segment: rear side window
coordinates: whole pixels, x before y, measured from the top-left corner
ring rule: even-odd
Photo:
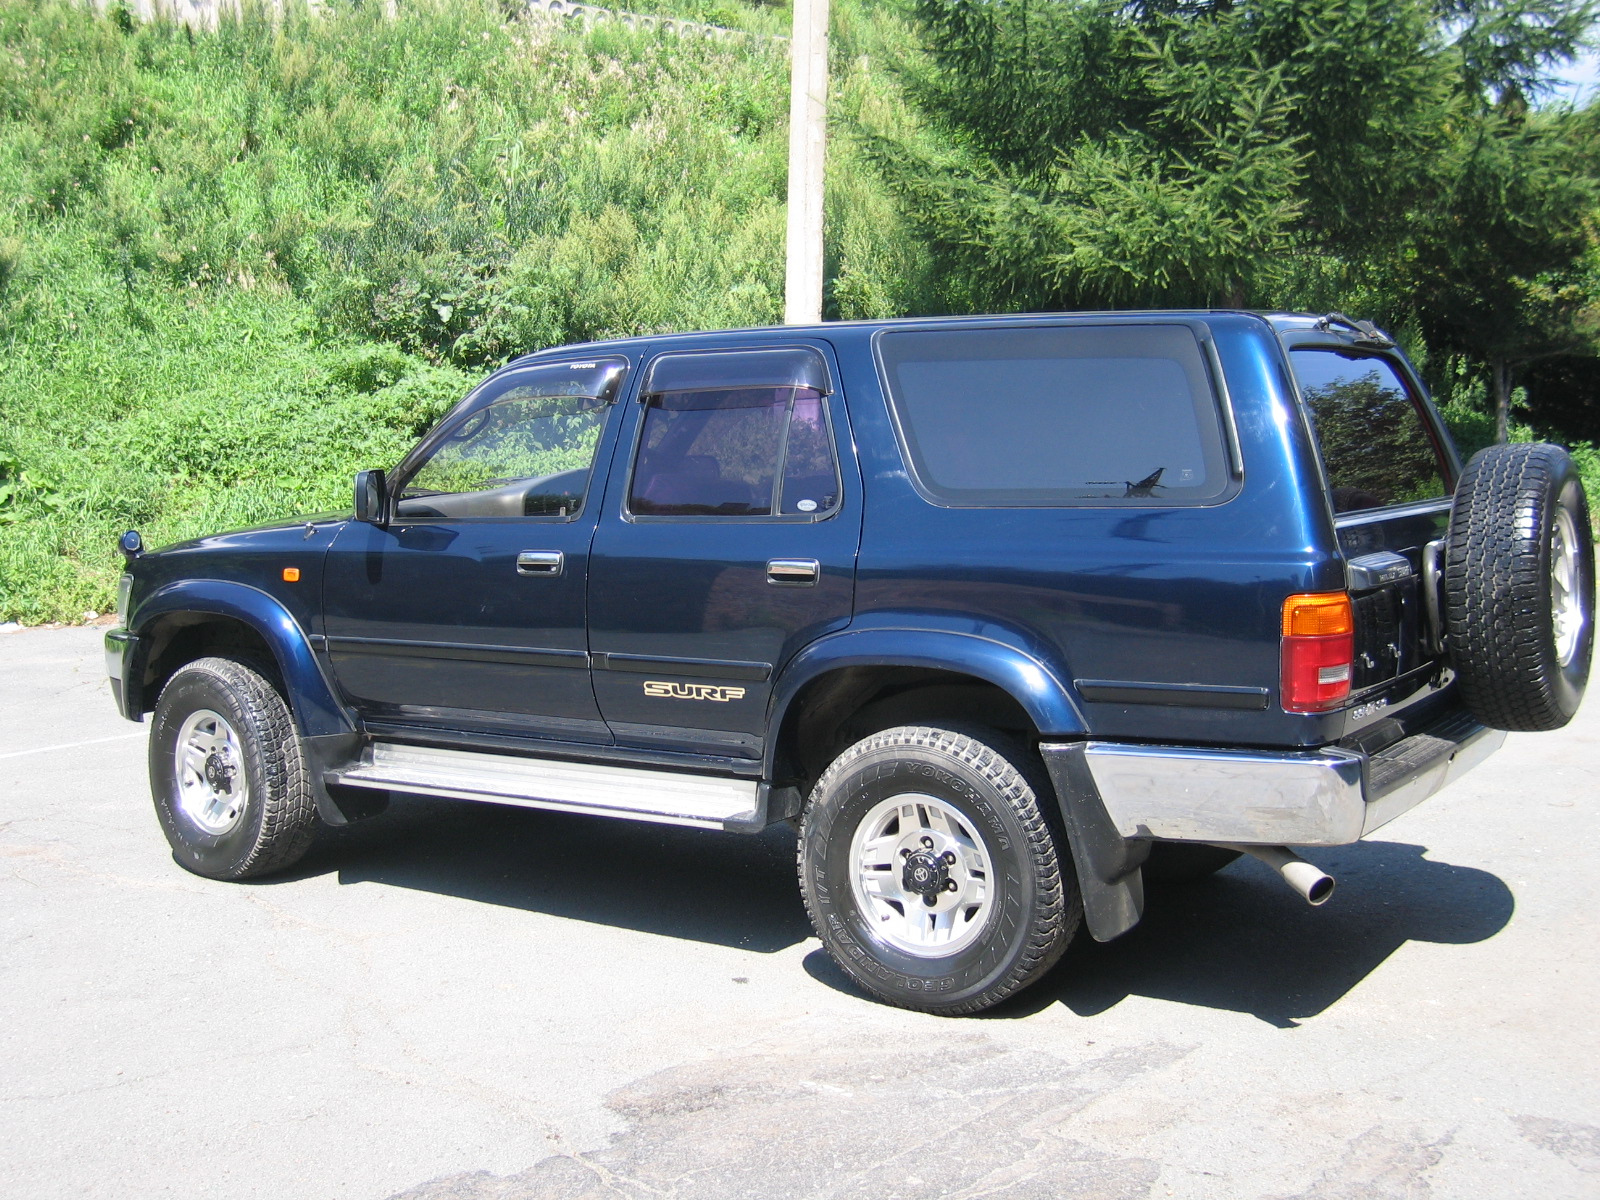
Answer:
[[[629,495],[629,511],[640,516],[717,517],[823,517],[836,507],[840,489],[822,393],[811,387],[782,386],[668,392],[648,397],[639,451]]]
[[[879,355],[906,454],[925,496],[951,506],[1170,505],[1219,500],[1230,486],[1218,407],[1197,339],[1188,327],[1174,324],[890,332],[879,338]]]
[[[1290,354],[1309,411],[1329,483],[1334,512],[1343,513],[1440,498],[1446,494],[1441,456],[1418,404],[1390,363],[1378,357],[1327,349],[1295,349]]]

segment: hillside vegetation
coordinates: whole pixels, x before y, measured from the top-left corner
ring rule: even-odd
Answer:
[[[0,21],[0,620],[69,620],[109,606],[119,568],[114,536],[137,526],[151,545],[279,515],[345,506],[354,469],[390,465],[482,372],[514,355],[561,342],[639,332],[775,323],[781,316],[787,109],[787,53],[770,37],[783,15],[677,7],[685,15],[744,19],[752,36],[715,39],[535,20],[510,22],[492,5],[407,3],[392,22],[373,4],[275,22],[256,12],[208,34],[31,0],[2,0]],[[891,202],[839,144],[831,203],[830,316],[889,315],[907,308],[917,268]]]
[[[634,0],[624,6],[733,27],[720,39],[528,18],[487,0],[404,0],[394,21],[376,3],[336,0],[315,18],[291,5],[281,19],[253,7],[210,34],[55,0],[0,0],[0,622],[74,620],[110,606],[119,569],[115,535],[136,526],[151,545],[270,518],[347,506],[352,471],[391,464],[485,371],[518,354],[565,342],[639,332],[774,323],[781,317],[787,120],[786,10],[727,0]],[[946,195],[896,167],[969,162],[983,140],[929,102],[929,68],[910,0],[835,0],[826,316],[873,317],[1038,303]],[[1483,375],[1401,330],[1445,395],[1465,449],[1492,437]],[[1350,284],[1327,255],[1303,266],[1285,293],[1383,317],[1382,287]],[[1082,11],[1105,23],[1166,8],[1084,0]],[[1590,275],[1540,286],[1595,313]],[[1019,101],[995,119],[1014,143],[1039,106]],[[1057,254],[1050,238],[1005,236],[1004,253]],[[1592,493],[1600,493],[1600,456],[1577,447]],[[1174,10],[1222,21],[1232,4]],[[979,16],[1005,7],[972,1],[962,10]]]

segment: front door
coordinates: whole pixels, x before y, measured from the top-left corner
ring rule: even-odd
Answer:
[[[325,596],[328,651],[339,686],[371,728],[457,729],[593,743],[610,742],[590,682],[583,615],[591,549],[603,483],[595,464],[607,462],[617,426],[615,395],[627,363],[617,358],[541,365],[500,372],[470,397],[394,472],[391,521],[386,527],[352,521],[338,536],[328,555]]]
[[[825,346],[791,344],[760,349],[662,354],[649,364],[614,454],[613,477],[591,564],[590,631],[597,699],[618,745],[753,760],[761,757],[772,676],[799,647],[850,620],[861,519],[860,483],[847,432],[847,419]]]

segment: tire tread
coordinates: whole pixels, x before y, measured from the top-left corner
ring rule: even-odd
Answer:
[[[1555,689],[1560,677],[1548,636],[1548,568],[1542,546],[1543,532],[1563,481],[1572,471],[1569,458],[1559,447],[1540,443],[1493,446],[1473,457],[1461,475],[1449,526],[1444,577],[1445,641],[1468,709],[1485,724],[1505,730],[1546,731],[1562,727],[1572,716]],[[1578,536],[1589,537],[1586,519]]]
[[[259,789],[262,814],[258,834],[247,855],[225,874],[228,879],[255,878],[283,870],[301,859],[315,840],[318,824],[315,796],[288,704],[269,680],[269,672],[253,664],[228,657],[207,657],[194,660],[174,674],[163,690],[163,697],[186,677],[209,675],[240,704],[246,724],[260,739],[257,755],[265,786]]]
[[[805,849],[814,816],[813,798],[824,793],[863,756],[880,750],[902,748],[949,754],[983,778],[1010,807],[1022,827],[1028,853],[1036,863],[1035,888],[1036,917],[1023,950],[1004,977],[977,995],[958,1003],[930,1007],[886,992],[834,956],[854,982],[896,1007],[953,1016],[967,1015],[987,1009],[1035,982],[1060,959],[1082,919],[1082,904],[1077,888],[1064,881],[1055,833],[1041,808],[1038,788],[1010,759],[984,739],[964,731],[923,726],[901,726],[877,732],[846,749],[818,778],[801,818],[801,833],[797,848],[797,868],[802,880],[801,894],[811,923],[819,931],[824,927],[805,882]],[[1017,760],[1027,761],[1018,751]]]

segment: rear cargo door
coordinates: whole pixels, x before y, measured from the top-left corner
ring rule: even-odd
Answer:
[[[1356,641],[1351,704],[1399,707],[1434,671],[1439,655],[1435,637],[1436,612],[1428,601],[1433,569],[1448,522],[1456,465],[1445,434],[1398,358],[1346,344],[1291,345],[1290,354],[1310,424],[1320,449],[1354,607]]]

